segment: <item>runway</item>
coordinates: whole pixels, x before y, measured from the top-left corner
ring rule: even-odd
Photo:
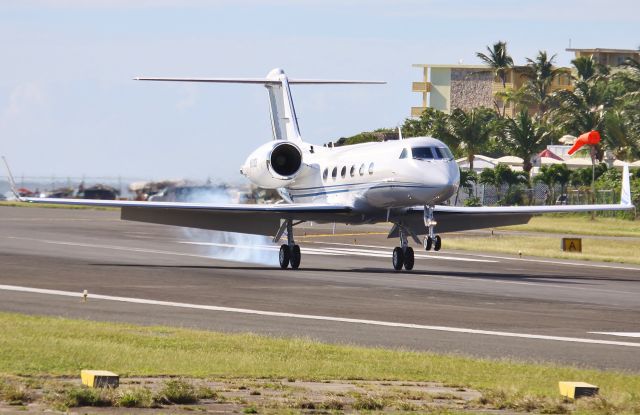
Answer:
[[[398,241],[385,239],[386,226],[337,228],[344,236],[332,235],[332,226],[316,226],[297,229],[303,252],[302,270],[281,270],[275,266],[278,247],[269,247],[265,239],[227,239],[202,232],[188,233],[178,228],[119,221],[119,211],[106,211],[0,207],[0,310],[101,320],[181,326],[232,332],[251,332],[281,336],[302,336],[329,342],[466,354],[483,357],[553,362],[589,367],[640,371],[640,266],[529,258],[446,250],[446,235],[443,239],[443,251],[436,253],[417,250],[415,271],[396,273],[391,268],[391,249]],[[245,263],[248,257],[274,262],[274,266]],[[213,253],[244,261],[236,262],[210,258]],[[89,292],[88,302],[80,301],[83,289]],[[356,233],[362,230],[372,232],[366,235]]]

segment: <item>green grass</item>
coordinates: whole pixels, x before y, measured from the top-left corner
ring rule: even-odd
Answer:
[[[617,405],[639,405],[640,375],[610,371],[589,370],[545,364],[533,364],[507,360],[489,360],[450,355],[326,344],[304,339],[272,338],[248,334],[230,334],[165,327],[150,327],[5,313],[0,313],[0,374],[7,376],[61,375],[78,376],[81,368],[95,368],[111,370],[123,376],[171,375],[192,377],[247,378],[293,378],[305,380],[344,379],[430,381],[452,384],[488,391],[501,391],[518,402],[529,396],[558,397],[557,382],[563,380],[580,380],[598,385],[606,402]],[[181,396],[192,394],[180,385],[173,385],[171,390]],[[92,399],[97,397],[78,395],[78,399]]]
[[[640,240],[591,239],[587,237],[582,239],[582,253],[570,252],[562,252],[561,247],[561,235],[556,236],[506,235],[496,235],[492,236],[472,237],[467,236],[447,238],[443,243],[443,249],[454,249],[512,254],[516,255],[544,257],[579,260],[640,264],[640,258],[638,254],[640,250]]]
[[[640,237],[640,220],[631,220],[616,218],[609,218],[597,217],[593,220],[587,215],[546,215],[533,217],[529,223],[525,225],[516,225],[497,229],[511,230],[565,234],[577,234],[607,236],[630,236]]]
[[[15,201],[0,201],[0,207],[15,207],[38,208],[68,209],[77,210],[118,210],[119,208],[100,206],[92,206],[70,205],[63,205],[43,203],[34,203]]]

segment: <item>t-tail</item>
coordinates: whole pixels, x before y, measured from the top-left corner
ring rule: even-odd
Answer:
[[[265,78],[173,78],[139,77],[135,78],[136,80],[159,81],[198,82],[254,84],[262,84],[268,89],[273,139],[286,141],[301,142],[302,139],[290,88],[290,85],[299,84],[382,84],[386,83],[382,81],[336,80],[296,79],[289,79],[282,69],[277,68],[270,71]]]

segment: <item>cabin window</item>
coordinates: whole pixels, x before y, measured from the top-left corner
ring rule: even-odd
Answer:
[[[327,180],[328,176],[328,168],[325,168],[323,172],[322,178],[324,179],[322,180]]]
[[[345,178],[346,174],[346,166],[343,166],[341,170],[341,177],[344,178]]]
[[[364,175],[365,167],[365,166],[363,163],[360,167],[359,171],[359,175],[362,176]]]
[[[374,170],[374,163],[370,163],[368,172],[369,172],[370,175],[372,175]]]
[[[355,165],[352,165],[350,169],[350,176],[352,177],[356,176],[355,175],[356,168]]]
[[[335,180],[337,176],[337,167],[334,167],[332,171],[332,178]]]
[[[411,149],[412,153],[412,157],[415,159],[433,159],[434,157],[431,147],[415,147]]]
[[[405,149],[403,149],[401,153],[399,158],[402,159],[403,159],[407,158],[407,154],[408,154],[406,147]]]

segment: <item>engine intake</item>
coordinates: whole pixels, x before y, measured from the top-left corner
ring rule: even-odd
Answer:
[[[273,148],[269,157],[270,165],[274,173],[284,178],[288,178],[294,176],[299,171],[302,164],[302,153],[298,147],[289,143],[280,143]]]

